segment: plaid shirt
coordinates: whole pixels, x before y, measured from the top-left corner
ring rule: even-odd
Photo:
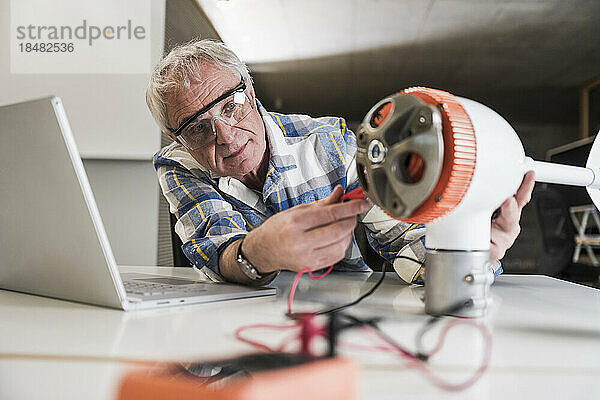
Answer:
[[[223,281],[218,265],[219,256],[226,246],[245,235],[272,215],[297,205],[311,203],[327,197],[338,183],[349,191],[359,186],[354,158],[357,147],[354,133],[347,128],[344,119],[331,117],[313,118],[303,115],[287,115],[267,112],[257,100],[258,109],[264,121],[270,152],[269,166],[262,193],[253,191],[234,178],[217,176],[203,168],[182,146],[174,142],[160,150],[154,157],[153,161],[163,193],[170,205],[170,210],[177,218],[175,230],[183,242],[182,249],[195,268],[214,281]],[[410,225],[390,218],[374,205],[365,213],[359,215],[359,221],[364,224],[370,244],[382,257],[391,262],[399,276],[407,282],[421,282],[422,265],[409,260],[395,258],[400,254],[423,261],[425,257],[424,238],[425,229],[423,225]],[[333,269],[347,271],[370,271],[362,257],[354,237],[343,258]]]

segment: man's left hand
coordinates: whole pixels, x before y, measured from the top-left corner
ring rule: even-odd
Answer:
[[[501,206],[499,215],[491,221],[491,236],[490,261],[498,260],[504,257],[505,253],[512,245],[519,234],[521,229],[519,224],[522,208],[530,201],[535,182],[534,171],[529,171],[525,175],[521,184],[515,195],[506,200]]]

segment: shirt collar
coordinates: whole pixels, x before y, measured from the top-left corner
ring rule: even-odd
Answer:
[[[265,126],[267,140],[270,151],[270,156],[269,169],[273,168],[279,172],[283,172],[289,170],[297,168],[296,158],[290,150],[290,147],[285,138],[286,134],[283,124],[279,115],[268,112],[257,99],[256,102]]]
[[[248,188],[235,178],[229,177],[223,177],[218,180],[218,186],[221,191],[230,195],[261,212],[265,215],[270,214],[264,205],[269,194],[279,186],[284,184],[285,178],[282,174],[287,171],[292,170],[297,168],[296,159],[290,150],[290,146],[286,143],[284,126],[278,116],[267,111],[257,99],[256,103],[265,127],[266,140],[270,150],[269,159],[269,164],[263,189],[261,195]]]

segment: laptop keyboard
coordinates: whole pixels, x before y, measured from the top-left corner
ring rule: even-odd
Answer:
[[[151,296],[174,295],[178,295],[182,297],[191,296],[205,292],[207,291],[191,280],[189,284],[176,284],[174,285],[170,284],[150,282],[141,280],[129,280],[123,282],[127,293],[139,296]]]

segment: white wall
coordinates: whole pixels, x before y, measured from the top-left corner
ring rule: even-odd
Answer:
[[[86,159],[84,164],[95,198],[117,262],[121,265],[156,265],[156,249],[158,228],[158,187],[156,175],[150,161],[124,160],[100,160]]]
[[[0,0],[0,104],[7,104],[54,94],[62,98],[82,157],[104,158],[149,159],[159,146],[159,133],[145,105],[144,93],[149,74],[10,74],[10,0]],[[159,60],[163,49],[165,0],[148,0],[151,4],[151,58],[150,62],[152,66]]]
[[[11,74],[9,54],[10,14],[10,0],[0,0],[0,105],[12,103],[53,94],[59,95],[63,100],[79,150],[82,157],[118,264],[151,265],[156,264],[156,251],[158,219],[158,189],[150,157],[160,147],[160,133],[145,105],[144,91],[150,74]],[[164,38],[165,0],[148,0],[151,4],[151,23],[152,59],[148,61],[154,65],[162,55]]]

